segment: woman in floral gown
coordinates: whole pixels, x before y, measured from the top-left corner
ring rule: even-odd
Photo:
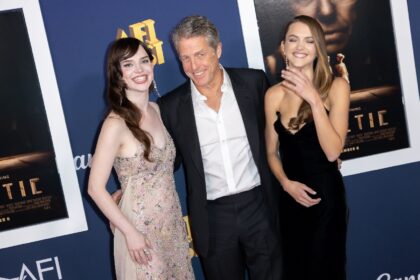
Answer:
[[[117,279],[123,280],[142,279],[194,279],[188,252],[189,248],[178,196],[176,192],[173,175],[173,163],[175,156],[175,147],[161,120],[158,106],[149,100],[149,92],[154,82],[152,55],[150,50],[139,40],[132,38],[123,38],[115,41],[110,48],[107,61],[107,73],[108,83],[107,94],[110,111],[103,123],[93,158],[88,188],[88,192],[99,208],[115,227],[114,234],[114,256]],[[118,206],[105,188],[111,172],[114,167],[121,185],[122,197]]]

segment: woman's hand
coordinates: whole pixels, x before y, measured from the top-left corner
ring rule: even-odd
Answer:
[[[316,102],[320,100],[319,94],[312,82],[305,74],[298,70],[293,68],[282,70],[281,75],[284,80],[282,83],[287,89],[293,92],[299,96],[311,105],[315,104]]]
[[[319,203],[321,200],[320,198],[311,198],[308,194],[315,195],[316,195],[316,192],[312,189],[307,186],[306,185],[296,181],[289,181],[285,184],[283,184],[284,190],[295,199],[295,201],[302,205],[306,207],[310,207],[315,205]]]
[[[152,258],[152,249],[151,242],[147,238],[147,237],[137,230],[133,229],[132,231],[128,232],[125,236],[126,241],[128,250],[132,260],[137,263],[141,265],[148,265]]]

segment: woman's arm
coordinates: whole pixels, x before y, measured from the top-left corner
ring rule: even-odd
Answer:
[[[336,78],[333,83],[328,96],[329,106],[329,113],[327,113],[323,103],[319,102],[311,106],[318,138],[321,146],[329,161],[333,161],[337,160],[341,153],[344,146],[348,128],[348,121],[350,98],[350,89],[348,83],[342,78]]]
[[[277,111],[280,106],[281,101],[284,95],[284,88],[283,90],[279,84],[270,88],[265,95],[265,110],[266,118],[265,137],[268,163],[271,170],[274,175],[283,187],[285,191],[289,193],[297,202],[306,207],[309,207],[317,204],[320,202],[320,198],[314,199],[309,196],[308,193],[314,195],[317,193],[307,186],[299,182],[290,180],[288,178],[284,171],[282,163],[279,156],[279,140],[277,132],[275,131],[274,124],[277,118]]]
[[[337,160],[343,149],[347,132],[348,122],[348,117],[350,98],[350,89],[348,83],[342,78],[335,78],[331,87],[328,99],[330,107],[328,115],[325,105],[318,92],[305,74],[295,69],[282,70],[282,76],[285,80],[284,85],[307,102],[308,102],[311,108],[319,142],[328,160],[332,162]]]
[[[279,141],[277,132],[275,131],[274,124],[277,118],[277,108],[279,108],[280,99],[283,94],[279,85],[277,85],[270,88],[266,93],[264,102],[266,123],[265,130],[265,135],[267,158],[269,166],[274,175],[283,187],[287,183],[288,179],[283,169],[283,167],[279,157]]]
[[[141,264],[147,264],[151,254],[145,254],[145,249],[150,248],[150,244],[146,238],[133,226],[123,214],[106,189],[106,185],[109,178],[115,157],[122,144],[122,135],[124,135],[124,130],[123,120],[115,118],[107,118],[104,122],[101,130],[92,162],[88,185],[88,193],[102,212],[117,229],[122,232],[126,239],[128,249],[133,260]]]

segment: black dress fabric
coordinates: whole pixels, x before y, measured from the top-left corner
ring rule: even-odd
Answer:
[[[287,193],[283,191],[280,204],[281,210],[281,226],[283,237],[284,258],[285,280],[307,280],[311,279],[334,280],[346,279],[345,265],[346,259],[347,208],[345,197],[345,190],[341,174],[338,169],[336,162],[329,162],[320,146],[317,136],[314,121],[306,123],[300,130],[293,134],[282,125],[279,114],[274,126],[279,136],[280,148],[280,154],[284,171],[289,179],[303,183],[317,192],[316,196],[321,198],[320,204],[307,208],[298,203]]]

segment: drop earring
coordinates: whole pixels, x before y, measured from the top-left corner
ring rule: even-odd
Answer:
[[[156,95],[159,99],[161,96],[158,90],[157,85],[154,79],[153,81],[153,91],[155,95]]]
[[[327,58],[329,69],[331,74],[333,74],[333,70],[332,69],[330,60],[330,56],[327,56]]]
[[[285,53],[284,52],[285,64],[286,69],[289,69],[289,62],[287,57]]]

